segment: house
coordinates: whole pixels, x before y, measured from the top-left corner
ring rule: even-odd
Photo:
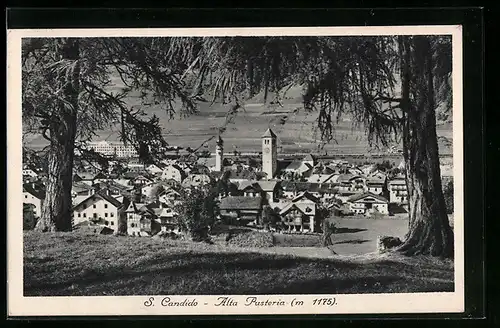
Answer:
[[[162,180],[174,180],[180,183],[183,181],[186,176],[185,172],[179,165],[175,164],[171,164],[171,165],[166,166],[163,171],[161,177]]]
[[[230,182],[239,182],[251,180],[258,180],[259,175],[255,172],[250,170],[244,169],[240,169],[236,170],[230,170],[226,171],[227,176]]]
[[[182,185],[184,188],[193,187],[197,187],[209,184],[211,180],[210,176],[206,174],[190,174],[182,181]]]
[[[389,202],[392,203],[398,203],[403,204],[408,202],[408,193],[406,183],[406,181],[404,177],[399,176],[393,179],[388,182],[389,198]]]
[[[278,181],[274,180],[262,180],[257,182],[265,197],[268,202],[274,202],[277,200],[279,187]]]
[[[95,193],[95,188],[92,186],[88,184],[81,181],[79,182],[74,182],[72,186],[72,199],[73,205],[76,205],[80,203],[87,198]]]
[[[221,217],[234,223],[247,224],[251,222],[256,222],[261,215],[262,209],[262,197],[229,196],[228,197],[222,198],[219,205],[220,213]]]
[[[305,192],[292,200],[288,205],[281,209],[279,214],[282,218],[282,220],[289,232],[315,232],[319,230],[316,224],[317,205],[320,200],[308,192]]]
[[[342,174],[338,176],[337,181],[339,191],[344,192],[354,192],[363,193],[365,190],[365,179],[364,177],[360,175],[346,174]]]
[[[142,173],[146,173],[146,167],[144,164],[128,162],[126,167],[128,168],[129,172]]]
[[[108,178],[104,173],[100,172],[96,173],[90,172],[78,172],[73,175],[73,182],[81,182],[85,183],[89,185],[94,185],[92,184],[97,183],[108,179]]]
[[[164,188],[158,195],[158,200],[160,203],[169,204],[175,204],[179,201],[180,195],[180,193],[173,189],[168,187],[164,187]]]
[[[381,195],[385,192],[385,188],[386,180],[384,179],[380,179],[373,177],[368,177],[365,183],[366,187],[366,191],[374,194]]]
[[[156,175],[161,175],[166,165],[165,165],[161,163],[156,163],[158,164],[151,164],[145,167],[145,169],[149,174]]]
[[[369,174],[369,178],[374,178],[384,180],[386,180],[387,176],[387,174],[386,173],[379,170],[377,170]]]
[[[282,174],[281,175],[285,178],[291,174],[300,177],[304,175],[308,172],[312,171],[313,166],[308,162],[298,161],[294,161],[289,164],[282,170],[281,169]]]
[[[114,198],[103,192],[96,192],[75,206],[73,208],[73,223],[76,224],[86,221],[98,222],[103,225],[115,231],[118,229],[118,211],[122,204]]]
[[[93,186],[96,190],[100,191],[116,199],[120,202],[123,202],[123,198],[126,196],[130,196],[133,192],[134,188],[133,186],[124,186],[120,184],[115,183],[112,181],[106,181],[108,182],[103,182],[95,184]]]
[[[263,191],[260,186],[256,181],[241,181],[238,185],[237,187],[240,195],[242,195],[246,197],[257,197],[262,196],[263,192]]]
[[[381,214],[387,215],[389,214],[388,205],[389,203],[387,199],[379,195],[368,192],[366,193],[354,195],[349,198],[347,202],[351,212],[357,214],[367,215],[367,216],[377,212]]]
[[[174,231],[178,231],[177,217],[178,213],[174,209],[173,207],[158,201],[147,205],[147,207],[153,211],[155,216],[152,226],[156,223],[160,226],[159,231],[165,232]]]
[[[131,202],[125,211],[125,213],[127,224],[127,234],[133,236],[138,236],[151,235],[152,230],[151,225],[155,217],[155,213],[152,209],[147,207],[144,203]]]
[[[23,204],[33,204],[33,214],[38,218],[41,214],[41,210],[43,202],[45,198],[45,192],[42,188],[38,188],[34,183],[28,184],[23,184]]]

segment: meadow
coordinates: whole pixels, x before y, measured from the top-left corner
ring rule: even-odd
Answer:
[[[335,140],[321,148],[320,134],[317,128],[317,112],[306,112],[303,108],[301,101],[301,90],[298,86],[289,90],[278,106],[271,97],[265,104],[262,95],[258,95],[244,102],[234,117],[226,124],[227,113],[231,111],[232,106],[219,103],[202,102],[198,103],[197,113],[187,116],[181,115],[180,107],[176,108],[176,113],[172,118],[164,109],[154,105],[147,109],[148,115],[155,115],[159,117],[166,141],[171,145],[196,148],[204,142],[217,134],[218,128],[227,125],[223,135],[226,153],[236,150],[242,152],[252,152],[261,150],[261,136],[270,126],[278,137],[279,152],[283,154],[292,154],[296,152],[318,152],[332,154],[366,153],[384,151],[385,149],[377,149],[377,145],[369,146],[364,127],[356,126],[348,115],[340,119],[335,125]],[[110,125],[106,130],[96,131],[97,135],[94,139],[114,141],[118,140],[118,123]],[[46,143],[40,135],[31,135],[26,137],[26,143],[34,148],[40,148]],[[438,136],[452,138],[452,132],[451,123],[439,123],[438,128]],[[440,153],[445,154],[451,154],[450,145],[440,139]],[[139,106],[138,98],[130,97],[128,101],[129,106]],[[215,148],[215,140],[206,143],[206,149],[213,152]],[[401,148],[399,143],[394,146]]]
[[[335,255],[326,248],[318,247],[239,247],[232,245],[199,243],[161,238],[133,237],[71,233],[41,233],[30,231],[24,233],[24,296],[88,295],[148,295],[271,294],[310,294],[391,293],[453,291],[453,262],[426,257],[404,257],[394,254],[381,254],[371,253],[360,255]],[[349,243],[342,244],[339,238],[353,238],[347,234],[364,233],[348,225],[343,237],[335,236],[334,251],[340,251],[340,246],[347,247]]]

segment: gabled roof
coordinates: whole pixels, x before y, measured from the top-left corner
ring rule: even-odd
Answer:
[[[355,202],[363,199],[368,197],[373,198],[381,202],[388,203],[388,200],[385,198],[379,195],[374,194],[369,192],[365,193],[364,193],[351,196],[347,201],[350,202]]]
[[[310,154],[308,154],[308,156],[307,154],[303,160],[304,161],[308,161],[308,162],[310,161],[315,162],[315,158]]]
[[[31,185],[33,184],[24,184],[23,187],[23,191],[27,192],[35,197],[40,200],[45,199],[46,194],[45,191],[45,190],[40,189],[36,189]]]
[[[290,211],[294,209],[298,210],[304,214],[311,216],[314,216],[316,212],[316,204],[310,203],[304,203],[298,202],[300,203],[294,203],[292,202],[286,206],[281,210],[279,214],[281,215],[285,215]]]
[[[90,199],[96,198],[100,198],[108,202],[114,206],[118,208],[123,204],[113,197],[106,194],[101,191],[90,196],[83,200],[72,208],[75,210],[83,206],[80,205],[87,203]]]
[[[262,201],[261,197],[257,196],[257,197],[233,196],[229,196],[222,199],[219,206],[220,210],[260,210]]]
[[[269,128],[268,128],[264,134],[263,133],[262,138],[267,138],[272,137],[270,138],[275,138],[277,137],[275,133]]]
[[[260,191],[261,190],[260,186],[256,183],[257,182],[252,180],[248,180],[246,181],[240,181],[238,184],[238,190],[244,190],[250,188],[250,187],[256,189],[257,187]]]
[[[292,202],[297,202],[301,200],[306,199],[315,203],[318,203],[319,201],[319,199],[311,194],[310,192],[306,191],[305,191],[293,199],[292,198]]]
[[[286,166],[285,170],[296,170],[300,168],[304,163],[302,161],[296,160],[294,161],[293,161],[287,166]]]
[[[271,191],[275,190],[276,187],[278,182],[276,181],[268,181],[262,180],[257,182],[260,187],[263,191]]]

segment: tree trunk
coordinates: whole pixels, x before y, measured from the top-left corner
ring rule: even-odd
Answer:
[[[401,42],[403,54],[402,97],[403,101],[402,106],[405,113],[403,132],[403,145],[409,205],[409,230],[403,243],[397,250],[406,255],[429,255],[449,258],[453,256],[454,247],[453,238],[453,232],[449,224],[442,188],[436,128],[436,121],[433,78],[433,65],[431,44],[428,37],[414,37],[412,42],[413,46],[411,50],[408,38]],[[412,64],[412,70],[410,74],[410,51],[414,51]]]
[[[48,129],[50,134],[50,144],[48,154],[48,177],[46,187],[46,197],[43,203],[41,216],[35,229],[43,232],[52,231],[72,231],[72,199],[71,195],[74,151],[76,129],[78,102],[79,78],[80,71],[78,63],[79,55],[79,43],[77,39],[61,39],[58,50],[59,59],[70,63],[58,73],[58,88],[62,88],[61,97],[66,101],[58,100],[54,103],[56,115],[51,121]]]

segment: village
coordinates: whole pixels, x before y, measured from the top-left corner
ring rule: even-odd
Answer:
[[[175,207],[179,201],[179,189],[198,188],[223,178],[228,179],[228,188],[219,194],[219,220],[237,225],[256,226],[266,205],[280,218],[279,231],[285,233],[321,233],[321,222],[325,217],[325,209],[328,216],[359,216],[375,218],[389,217],[399,213],[406,213],[408,202],[403,161],[397,166],[374,164],[355,165],[344,160],[319,161],[312,154],[292,161],[278,161],[277,135],[269,128],[262,136],[262,149],[261,162],[251,158],[228,159],[224,157],[224,142],[221,136],[217,137],[215,157],[201,157],[196,160],[165,159],[157,163],[146,165],[134,160],[134,148],[106,142],[93,142],[93,149],[103,154],[118,154],[120,158],[127,158],[126,167],[117,172],[116,167],[111,165],[107,173],[97,171],[92,164],[74,171],[72,194],[74,230],[85,229],[98,233],[113,233],[117,232],[120,215],[126,220],[127,234],[133,236],[149,236],[160,233],[178,231]],[[43,171],[39,168],[26,166],[23,170],[23,201],[25,209],[31,211],[35,218],[41,214],[41,206],[45,197]]]

